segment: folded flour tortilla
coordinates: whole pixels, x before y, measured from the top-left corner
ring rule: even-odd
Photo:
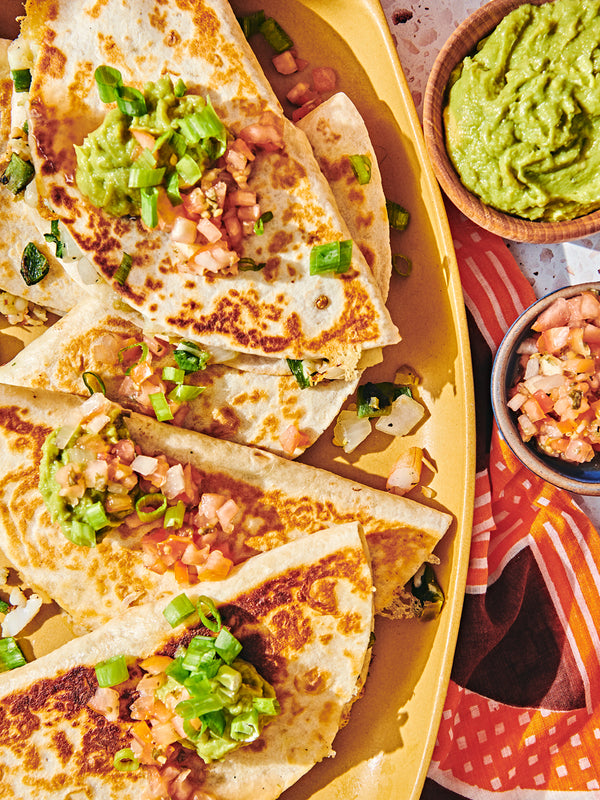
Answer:
[[[0,191],[0,240],[2,244],[0,251],[0,289],[40,305],[53,312],[64,313],[86,297],[87,293],[70,279],[53,253],[53,245],[49,244],[35,225],[32,210],[24,203],[19,201],[3,187]],[[11,128],[11,98],[13,87],[7,56],[8,40],[0,39],[0,172],[4,172],[9,156],[7,149]],[[33,243],[49,262],[49,272],[40,283],[28,286],[19,272],[24,248],[29,242]],[[50,234],[49,222],[44,230]]]
[[[328,358],[334,363],[354,367],[362,350],[398,342],[398,335],[360,249],[354,246],[351,267],[344,275],[309,275],[309,257],[312,246],[350,237],[304,133],[282,117],[285,144],[281,151],[257,153],[249,185],[274,216],[262,235],[245,238],[242,255],[268,264],[261,272],[246,272],[233,276],[202,276],[179,272],[168,236],[157,230],[147,232],[138,219],[114,218],[88,204],[74,184],[75,153],[72,147],[99,124],[105,112],[94,85],[94,69],[101,64],[117,64],[127,85],[140,86],[166,72],[183,78],[187,86],[209,96],[222,121],[235,132],[258,119],[267,109],[281,116],[281,109],[227,2],[219,0],[200,7],[169,3],[155,16],[152,2],[123,5],[115,0],[91,6],[73,0],[29,2],[21,33],[37,52],[30,95],[30,137],[39,193],[66,225],[79,247],[102,276],[125,301],[161,327],[197,341],[269,357]],[[125,251],[133,258],[133,266],[124,286],[114,278]]]
[[[281,455],[297,457],[325,431],[348,396],[356,389],[359,379],[326,381],[302,391],[286,364],[284,374],[256,374],[256,364],[251,364],[249,369],[237,369],[235,358],[224,363],[209,363],[206,369],[186,376],[186,384],[202,386],[204,390],[197,398],[186,404],[187,414],[178,423],[183,427],[228,440],[261,447]],[[20,352],[8,363],[0,367],[0,382],[88,396],[82,375],[86,371],[94,372],[103,380],[108,398],[137,411],[143,410],[136,401],[121,390],[126,370],[119,358],[119,350],[134,341],[142,342],[144,320],[139,314],[124,307],[108,289],[81,303]],[[283,434],[293,424],[307,439],[292,453],[284,451],[281,441]],[[153,358],[154,373],[160,377],[164,366],[176,364],[171,354],[160,358]]]
[[[373,610],[371,573],[358,526],[350,523],[313,536],[309,550],[299,540],[248,561],[232,576],[218,583],[205,583],[186,593],[194,603],[201,594],[214,599],[223,621],[244,646],[242,654],[274,688],[282,711],[265,727],[257,740],[206,766],[202,789],[220,800],[273,800],[325,756],[332,755],[332,742],[360,688],[368,662]],[[136,662],[154,654],[173,655],[179,643],[187,644],[195,633],[208,634],[202,626],[171,628],[162,614],[170,596],[153,604],[132,609],[88,635],[73,640],[48,655],[2,676],[0,683],[0,799],[5,800],[59,800],[83,797],[109,800],[140,800],[149,786],[149,768],[143,766],[132,772],[120,772],[113,768],[114,754],[132,741],[124,709],[116,722],[110,722],[87,706],[97,687],[94,666],[107,658],[124,655],[133,674]]]
[[[392,268],[392,256],[389,232],[389,222],[381,176],[376,154],[364,121],[350,98],[342,92],[338,92],[297,122],[309,139],[319,166],[329,183],[342,217],[346,220],[353,240],[360,249],[371,270],[383,297],[387,298]],[[352,168],[350,156],[367,157],[370,168],[370,180],[363,184],[359,183]]]
[[[271,550],[297,538],[307,537],[326,527],[357,520],[362,525],[370,553],[375,583],[377,612],[395,613],[393,606],[406,583],[432,551],[451,523],[450,515],[384,491],[376,490],[316,468],[287,460],[265,452],[160,423],[145,416],[132,413],[124,420],[131,437],[146,455],[162,454],[183,464],[190,463],[200,472],[202,492],[221,494],[234,500],[241,511],[231,539],[257,551]],[[68,424],[82,401],[70,395],[0,385],[0,463],[4,464],[0,485],[0,549],[32,588],[44,591],[68,612],[79,627],[90,630],[131,605],[177,589],[178,585],[170,570],[159,576],[144,565],[139,536],[129,530],[125,542],[118,529],[104,536],[95,548],[81,547],[66,539],[58,524],[52,523],[38,485],[43,442],[53,429]]]

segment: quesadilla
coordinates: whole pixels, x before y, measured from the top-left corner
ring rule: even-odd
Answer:
[[[4,186],[0,191],[1,210],[0,217],[0,240],[4,244],[0,253],[0,289],[57,313],[65,313],[85,296],[85,292],[69,278],[53,252],[53,246],[45,240],[34,224],[29,207],[24,203],[18,202]],[[4,172],[9,160],[8,144],[11,133],[11,99],[13,91],[13,82],[10,72],[7,53],[10,42],[0,38],[0,171]],[[36,283],[27,283],[21,271],[24,249],[31,245],[47,260],[48,270],[43,280]],[[50,235],[50,222],[45,228]]]
[[[89,5],[67,0],[63,2],[29,2],[21,34],[37,53],[33,68],[29,110],[32,153],[39,193],[68,228],[75,241],[100,274],[124,300],[160,326],[192,340],[271,357],[326,358],[336,364],[355,367],[362,350],[397,342],[398,335],[359,248],[352,246],[350,236],[304,134],[282,116],[281,109],[226,1],[216,0],[199,11],[167,3],[157,16],[153,4],[106,3]],[[73,149],[105,119],[106,107],[99,98],[93,77],[100,66],[118,73],[119,92],[130,96],[153,80],[153,93],[161,76],[173,76],[169,97],[174,96],[181,78],[187,100],[201,96],[214,123],[214,112],[234,142],[267,118],[272,140],[253,151],[247,188],[259,201],[261,210],[274,216],[261,233],[244,236],[237,247],[230,273],[206,265],[206,247],[182,268],[170,235],[142,223],[139,217],[113,216],[92,204],[74,183],[84,170]],[[256,271],[237,271],[237,261],[265,267]],[[321,267],[328,271],[310,275],[311,255]],[[127,278],[123,280],[123,255],[127,256]],[[328,267],[331,251],[336,265]]]
[[[392,267],[392,257],[386,201],[376,154],[364,121],[349,97],[342,92],[338,92],[298,121],[297,125],[306,133],[320,168],[328,181],[341,214],[347,223],[353,240],[360,249],[371,269],[382,296],[387,298]]]
[[[130,610],[104,626],[3,677],[0,686],[0,717],[3,734],[0,744],[0,799],[21,800],[86,797],[126,800],[156,800],[165,796],[227,800],[269,800],[277,797],[321,759],[333,754],[332,743],[360,689],[369,659],[373,609],[371,572],[357,524],[332,529],[314,536],[309,551],[297,541],[248,561],[231,578],[186,592],[189,616],[179,623],[181,595]],[[194,622],[194,608],[204,609],[205,625]],[[225,663],[214,674],[214,649]],[[176,628],[166,622],[174,610]]]
[[[334,525],[356,520],[363,526],[372,563],[378,613],[398,614],[394,604],[402,594],[403,586],[429,556],[450,525],[451,517],[443,512],[265,452],[160,423],[146,416],[122,411],[98,392],[84,402],[69,395],[4,386],[0,388],[0,457],[4,470],[0,486],[0,549],[32,588],[43,591],[65,609],[79,628],[92,629],[131,605],[215,575],[224,576],[247,558]]]
[[[85,375],[97,377],[102,381],[107,397],[133,410],[156,416],[149,395],[161,392],[168,398],[179,392],[179,399],[168,400],[177,425],[220,438],[261,447],[286,457],[296,457],[315,441],[328,426],[347,397],[357,388],[358,376],[352,380],[325,380],[317,385],[302,389],[286,363],[284,375],[256,374],[257,364],[250,364],[250,369],[238,369],[235,354],[227,353],[226,363],[218,363],[219,355],[202,351],[208,358],[207,364],[189,363],[194,357],[192,343],[170,342],[168,337],[144,337],[142,317],[119,302],[114,294],[107,290],[77,306],[0,369],[0,382],[88,396]],[[176,359],[180,356],[186,359],[184,376]]]

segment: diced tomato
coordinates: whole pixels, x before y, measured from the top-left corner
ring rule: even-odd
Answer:
[[[174,576],[176,580],[179,584],[186,584],[190,582],[189,574],[188,570],[188,566],[181,561],[176,561],[173,566]]]
[[[567,326],[546,328],[538,339],[538,348],[540,352],[552,354],[558,353],[569,343],[570,328]]]
[[[299,69],[294,55],[288,50],[281,53],[272,58],[272,62],[275,68],[280,74],[287,75],[294,73]]]
[[[286,98],[295,105],[300,106],[307,102],[318,99],[318,93],[311,89],[309,82],[303,81],[299,81],[286,93]]]
[[[293,456],[297,448],[305,448],[309,446],[310,442],[309,436],[298,429],[296,425],[291,424],[284,430],[279,439],[283,452],[289,456]]]
[[[548,413],[553,407],[553,402],[552,398],[543,391],[539,390],[533,393],[533,397],[537,402],[540,408],[544,415]]]
[[[313,87],[317,93],[322,94],[333,92],[335,90],[337,82],[337,77],[335,71],[329,67],[317,67],[312,70]]]
[[[152,152],[155,148],[156,144],[156,141],[153,135],[148,132],[144,130],[137,130],[133,128],[130,128],[131,133],[136,140],[142,148],[146,148]]]
[[[590,460],[594,457],[595,453],[590,444],[580,439],[573,437],[575,438],[570,439],[569,444],[564,453],[566,459],[578,463],[583,463]]]
[[[305,103],[299,108],[294,110],[292,113],[292,120],[296,122],[304,117],[312,111],[322,102],[320,98],[316,98]]]
[[[206,580],[220,580],[226,577],[229,573],[234,563],[229,559],[225,558],[219,550],[214,550],[209,555],[204,565],[198,568],[198,579],[203,581]]]
[[[567,301],[563,298],[558,298],[546,309],[541,313],[531,327],[535,331],[542,332],[551,328],[567,326],[570,318],[570,313]]]

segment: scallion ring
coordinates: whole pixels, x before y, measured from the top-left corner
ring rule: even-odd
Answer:
[[[132,267],[132,257],[127,253],[123,253],[122,259],[120,264],[114,274],[114,279],[118,284],[123,285],[126,283],[127,279]]]
[[[143,522],[150,522],[161,518],[164,514],[167,507],[167,498],[161,493],[150,493],[141,496],[135,503],[135,508],[139,519]],[[152,509],[146,512],[147,507]]]
[[[371,179],[371,158],[367,155],[350,155],[349,158],[352,169],[359,185],[364,185],[369,183]]]
[[[402,277],[408,277],[412,271],[412,260],[405,256],[400,254],[394,254],[392,257],[392,267],[395,272]]]
[[[94,75],[98,91],[99,96],[102,102],[107,103],[114,101],[117,97],[116,88],[122,85],[122,76],[119,70],[109,66],[103,65],[96,68]]]
[[[114,686],[126,681],[129,677],[129,673],[124,655],[117,655],[100,662],[95,665],[95,671],[99,687],[106,688]]]
[[[201,621],[206,628],[211,631],[217,633],[221,630],[222,626],[221,618],[213,600],[209,597],[205,596],[199,596],[197,603],[197,608]],[[209,619],[208,613],[213,618]]]
[[[196,612],[196,608],[187,595],[182,593],[169,602],[163,611],[164,617],[173,628],[178,626],[182,621]]]
[[[99,393],[106,395],[106,387],[101,377],[96,373],[92,371],[84,371],[82,374],[82,379],[85,386],[88,390],[90,394]]]
[[[162,391],[149,395],[149,399],[154,411],[156,417],[158,421],[167,421],[173,419],[173,414],[170,408],[166,397]]]
[[[397,203],[386,199],[386,208],[390,227],[400,231],[405,230],[408,225],[410,218],[409,212]]]
[[[141,354],[139,358],[125,371],[128,376],[132,369],[139,364],[148,360],[149,350],[148,345],[144,342],[137,342],[125,346],[118,351],[118,359],[121,364],[124,359],[124,353],[129,350],[135,348],[140,348]]]
[[[113,761],[114,768],[118,771],[129,772],[136,771],[140,766],[140,762],[136,757],[132,749],[130,748],[123,748],[116,752]]]
[[[142,116],[147,113],[147,108],[144,96],[139,90],[134,87],[119,85],[115,88],[117,106],[122,113],[133,117],[137,117]]]

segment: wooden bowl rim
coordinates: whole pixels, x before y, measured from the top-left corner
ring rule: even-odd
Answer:
[[[491,378],[491,397],[493,414],[501,436],[515,456],[529,469],[544,480],[558,487],[581,495],[600,496],[600,481],[578,479],[562,472],[558,468],[563,462],[556,459],[557,468],[555,469],[537,455],[534,447],[523,441],[519,433],[515,415],[507,406],[510,377],[509,372],[515,350],[528,332],[531,326],[540,313],[561,297],[569,298],[590,289],[600,290],[600,281],[592,281],[574,285],[570,285],[554,291],[537,300],[521,313],[505,334],[494,359]]]
[[[473,52],[478,42],[490,33],[509,12],[527,2],[537,5],[542,5],[552,0],[491,0],[464,20],[453,32],[440,51],[433,65],[425,90],[423,109],[423,121],[424,137],[434,171],[442,189],[458,209],[474,222],[489,231],[511,240],[534,243],[551,243],[568,241],[598,232],[600,228],[600,209],[573,220],[558,222],[542,222],[530,221],[504,213],[484,204],[479,198],[464,187],[446,151],[442,112],[447,83],[454,67],[466,56]]]

